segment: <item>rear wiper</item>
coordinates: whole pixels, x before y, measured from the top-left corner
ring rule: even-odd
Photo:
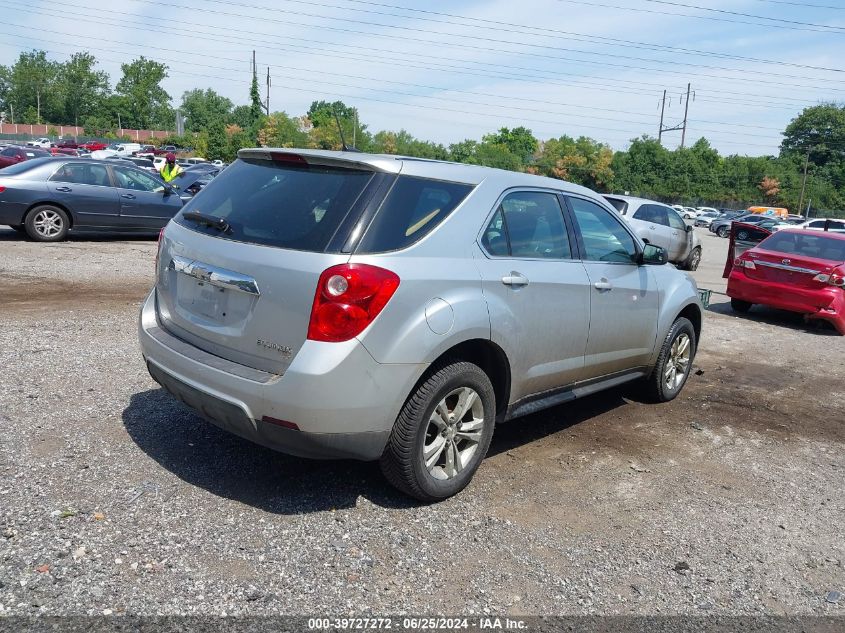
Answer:
[[[225,233],[231,233],[232,230],[229,224],[224,218],[220,218],[198,212],[185,212],[182,217],[188,220],[194,221],[198,223],[218,230]]]

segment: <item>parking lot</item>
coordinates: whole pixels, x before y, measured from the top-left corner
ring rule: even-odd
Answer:
[[[645,405],[615,390],[514,421],[497,428],[488,457],[467,491],[441,504],[420,506],[386,485],[376,464],[308,461],[277,454],[216,429],[164,394],[147,375],[136,343],[136,311],[151,285],[156,240],[75,237],[64,243],[38,245],[0,226],[0,582],[0,614],[360,614],[415,613],[584,614],[842,614],[845,604],[829,592],[845,592],[845,499],[841,490],[845,475],[845,341],[827,326],[805,325],[801,317],[758,308],[743,317],[731,313],[721,276],[728,242],[699,228],[705,255],[696,276],[700,286],[714,290],[696,362],[697,370],[680,396],[668,405]]]

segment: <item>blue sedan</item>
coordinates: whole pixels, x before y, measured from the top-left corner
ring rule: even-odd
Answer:
[[[0,170],[0,224],[6,224],[38,241],[53,242],[65,239],[69,231],[104,231],[149,233],[158,232],[181,208],[183,203],[177,192],[159,178],[134,166],[117,162],[75,158],[42,158],[24,162]]]

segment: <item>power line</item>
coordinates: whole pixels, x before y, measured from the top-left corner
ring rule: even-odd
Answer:
[[[781,18],[776,18],[721,9],[704,7],[667,0],[644,0],[647,2],[658,4],[694,9],[698,10],[745,17],[762,20],[773,21],[794,25],[818,27],[825,29],[845,30],[843,27],[833,26],[815,23],[811,23],[785,19]]]
[[[630,83],[637,87],[637,90],[629,91],[609,88],[604,77],[606,82],[598,85],[581,79],[569,80],[567,86],[571,84],[575,85],[592,86],[597,90],[642,95],[641,85],[644,82],[636,82],[620,80],[615,80],[620,83]],[[721,91],[719,99],[709,99],[706,97],[699,97],[700,100],[705,101],[721,103],[734,103],[738,105],[759,105],[759,101],[739,101],[729,95],[742,95],[747,94],[733,91]],[[524,71],[535,70],[516,66],[503,65],[499,64],[497,67],[497,75],[493,76],[489,75],[481,75],[486,77],[490,77],[498,79],[504,78],[500,68],[506,68]],[[773,105],[773,97],[755,93],[751,95],[757,99],[766,99],[766,104],[770,109]],[[794,102],[794,104],[788,104],[789,109],[792,110],[799,104],[803,104],[807,101],[786,97],[780,97]],[[164,26],[152,26],[156,33],[160,33],[164,29],[170,29],[178,32],[179,30]],[[24,9],[25,12],[34,13],[44,15],[55,15],[55,9],[50,13],[43,13],[36,10],[28,9]],[[383,62],[370,56],[365,60],[374,63],[387,63],[390,65],[396,65],[392,62]],[[400,53],[384,49],[380,49],[369,47],[368,50],[381,51],[396,55],[396,54],[403,55]],[[195,28],[190,31],[184,31],[192,35],[206,33]],[[567,73],[557,73],[550,71],[540,70],[546,74],[572,76]],[[520,81],[526,81],[524,76],[517,77],[511,75],[508,79]],[[301,46],[299,47],[314,50],[325,51],[325,49],[307,46]],[[243,32],[252,35],[252,32],[235,29],[224,29],[228,31]],[[470,70],[465,67],[455,66],[449,66],[448,69],[457,69]],[[335,56],[352,57],[347,54],[344,54],[332,51]],[[121,15],[130,15],[123,12],[109,11],[104,9],[104,11]],[[534,77],[548,82],[548,78],[542,77],[538,77],[535,75],[526,75],[529,77]],[[431,58],[440,59],[452,59],[443,57],[431,56]],[[468,61],[471,63],[484,66],[484,64],[478,62]],[[416,65],[412,67],[426,69],[425,66]],[[91,21],[97,23],[104,23],[96,20],[92,17]],[[231,40],[222,40],[218,38],[214,41],[222,41],[231,42]],[[305,39],[303,38],[289,37],[285,39]],[[133,22],[132,27],[137,28],[137,22]],[[256,40],[251,36],[251,42],[262,41]],[[738,79],[726,78],[731,81],[738,81]],[[285,45],[289,48],[296,48],[296,46]],[[208,25],[202,25],[211,28],[219,28]],[[80,16],[79,12],[75,12],[75,17]],[[781,101],[785,106],[787,106],[786,101]],[[336,45],[331,43],[325,43],[328,45]],[[53,4],[61,4],[63,3],[57,2]],[[82,15],[89,17],[87,13]],[[208,39],[214,39],[210,35]],[[241,43],[238,39],[235,43]],[[107,22],[106,25],[113,25]],[[649,84],[656,86],[658,84]]]
[[[773,24],[762,24],[758,22],[752,22],[727,18],[711,16],[707,16],[685,13],[675,13],[671,12],[654,10],[638,7],[631,7],[600,3],[589,0],[557,0],[563,2],[594,7],[596,6],[606,8],[653,14],[665,16],[684,17],[720,22],[749,25],[753,26],[782,29],[833,34],[842,34],[835,31],[823,29],[796,26]]]
[[[804,8],[813,8],[837,10],[845,10],[845,6],[820,5],[786,0],[754,0],[758,2],[764,2],[774,4],[797,6]]]
[[[698,76],[724,80],[740,80],[736,78],[655,68],[546,55],[521,51],[504,51],[499,47],[504,44],[556,51],[571,52],[602,57],[609,57],[659,63],[663,63],[660,59],[642,58],[603,52],[596,52],[500,39],[467,34],[445,33],[424,29],[358,20],[345,17],[338,17],[276,8],[275,11],[299,16],[340,21],[344,23],[355,23],[373,27],[379,27],[428,34],[494,43],[496,48],[451,42],[447,42],[363,31],[353,29],[301,23],[271,18],[267,16],[255,16],[178,4],[160,0],[133,0],[139,3],[213,13],[230,17],[285,24],[297,24],[310,27],[318,26],[322,29],[366,35],[370,37],[379,37],[412,41],[428,44],[453,46],[459,48],[489,52],[506,53],[611,67]],[[744,73],[754,72],[741,69],[686,63],[674,62],[674,64],[699,68]],[[791,88],[800,87],[819,89],[818,87],[763,80],[756,76],[754,82]],[[805,79],[807,77],[780,73],[768,73],[769,76],[791,79]],[[229,6],[252,6],[231,2],[224,2]],[[252,7],[267,11],[267,7]],[[208,0],[214,2],[223,0]],[[831,90],[829,86],[823,89]],[[832,88],[838,91],[843,89]]]

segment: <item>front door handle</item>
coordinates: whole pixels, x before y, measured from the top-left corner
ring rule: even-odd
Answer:
[[[133,200],[137,198],[136,197],[134,194],[121,194],[121,197],[127,199]]]
[[[509,286],[514,287],[522,287],[528,285],[529,281],[527,277],[516,271],[511,271],[510,275],[502,277],[502,283]]]
[[[594,287],[598,290],[603,292],[604,291],[611,291],[614,285],[605,278],[601,278],[601,280],[594,283]]]
[[[56,190],[58,192],[72,192],[72,188],[64,186],[60,186],[62,187],[56,187],[55,191]]]

